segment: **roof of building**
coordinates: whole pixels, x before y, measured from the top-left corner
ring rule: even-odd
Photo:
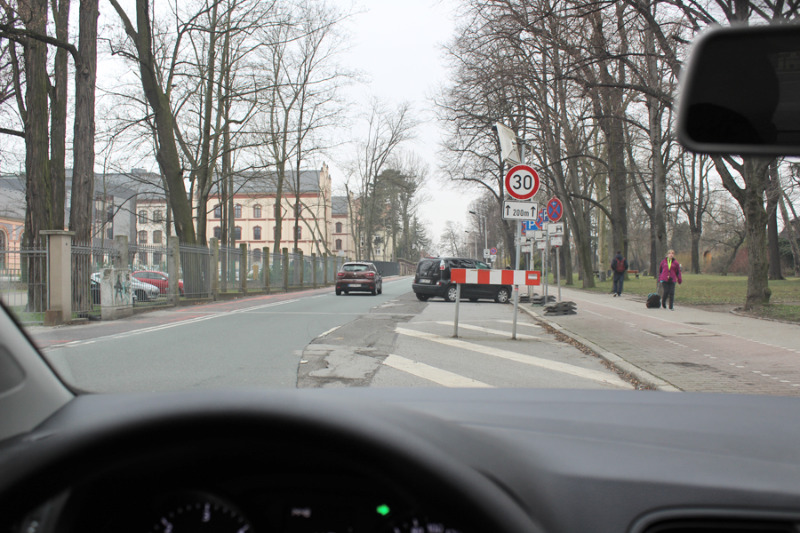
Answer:
[[[348,204],[346,196],[333,196],[331,200],[332,202],[332,215],[346,215],[348,212]]]

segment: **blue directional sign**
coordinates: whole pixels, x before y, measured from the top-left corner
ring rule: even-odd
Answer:
[[[535,220],[522,221],[526,231],[544,230],[544,224],[550,221],[548,215],[541,210]]]

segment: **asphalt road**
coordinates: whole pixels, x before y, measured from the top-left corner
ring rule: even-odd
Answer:
[[[389,300],[407,289],[407,283],[386,281],[382,295],[372,296],[364,292],[336,297],[332,288],[286,294],[254,297],[234,301],[182,307],[146,313],[127,319],[60,328],[32,328],[33,339],[64,379],[78,389],[95,392],[122,391],[151,391],[252,386],[295,387],[301,350],[314,338],[333,328],[357,319],[374,306]]]
[[[485,301],[460,303],[459,337],[453,338],[455,305],[436,299],[421,303],[412,294],[410,278],[385,281],[383,295],[356,294],[336,296],[331,288],[160,310],[121,320],[58,328],[33,328],[33,338],[66,381],[78,389],[96,392],[119,391],[150,391],[236,387],[340,387],[363,386],[386,387],[548,387],[632,389],[600,360],[548,334],[527,314],[519,312],[516,340],[511,338],[514,306]]]

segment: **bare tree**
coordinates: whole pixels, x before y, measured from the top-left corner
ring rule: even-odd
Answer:
[[[416,124],[411,115],[409,106],[404,104],[391,111],[375,100],[367,118],[367,137],[358,147],[352,170],[345,184],[351,216],[351,225],[359,258],[370,260],[373,256],[373,240],[378,225],[382,207],[378,190],[378,178],[385,168],[391,157],[404,142],[410,139]]]

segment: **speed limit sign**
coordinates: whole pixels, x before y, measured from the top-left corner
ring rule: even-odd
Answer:
[[[514,198],[521,200],[526,200],[531,198],[535,195],[539,188],[540,184],[539,176],[534,169],[526,165],[516,165],[510,169],[505,178],[505,187],[507,192]]]

